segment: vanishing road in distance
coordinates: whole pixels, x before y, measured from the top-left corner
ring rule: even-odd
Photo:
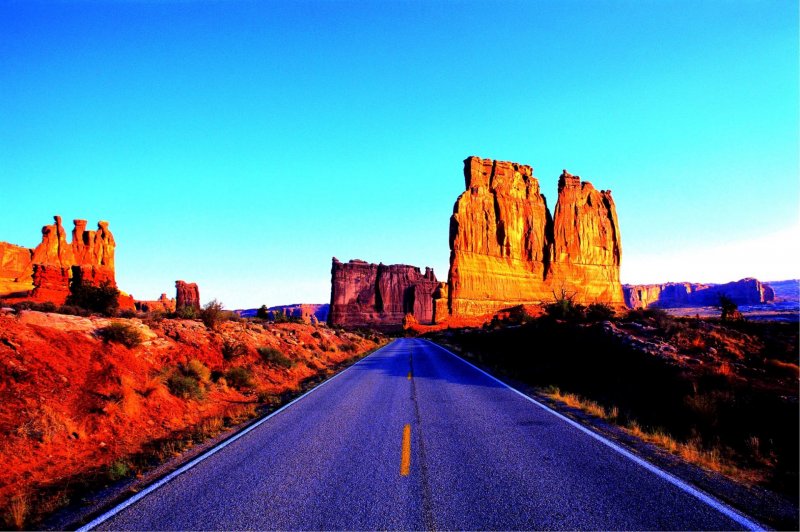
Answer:
[[[417,339],[399,339],[351,367],[156,489],[140,493],[134,503],[90,523],[93,528],[120,530],[280,529],[284,530],[465,529],[659,529],[680,530],[741,529],[759,526],[646,464],[637,461],[432,343]]]

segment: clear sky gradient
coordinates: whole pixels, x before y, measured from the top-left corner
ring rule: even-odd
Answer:
[[[619,214],[623,246],[622,282],[698,281],[724,282],[751,275],[766,280],[800,277],[798,157],[798,10],[796,1],[602,1],[438,2],[36,1],[0,1],[0,240],[33,247],[40,239],[39,228],[61,213],[70,231],[72,218],[107,219],[117,241],[117,279],[121,288],[142,300],[173,293],[175,279],[198,282],[204,302],[217,297],[229,308],[329,300],[331,257],[433,266],[441,281],[447,277],[449,215],[463,187],[462,160],[471,155],[532,164],[552,211],[555,205],[557,178],[563,168],[613,192]]]

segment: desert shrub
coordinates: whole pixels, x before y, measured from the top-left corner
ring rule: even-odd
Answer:
[[[205,383],[209,382],[211,375],[211,370],[200,361],[196,359],[191,359],[183,370],[184,374],[194,378],[200,382]]]
[[[355,352],[357,349],[357,345],[352,342],[345,342],[340,346],[340,350],[344,352]]]
[[[269,311],[266,305],[262,305],[257,311],[256,313],[256,317],[263,320],[268,320],[269,318]]]
[[[75,305],[65,305],[58,306],[57,312],[61,314],[69,315],[82,316],[88,316],[92,313],[88,310]]]
[[[182,319],[194,319],[198,318],[200,313],[196,307],[190,305],[186,305],[181,307],[177,309],[175,313],[175,317]]]
[[[65,302],[69,305],[75,305],[91,311],[110,316],[115,314],[118,307],[119,290],[112,286],[109,281],[105,281],[98,286],[94,286],[89,284],[81,284],[73,282],[70,287],[70,294]]]
[[[122,318],[135,318],[137,315],[136,311],[129,309],[122,309],[124,310],[119,310],[117,313],[117,317]]]
[[[166,384],[171,393],[177,397],[188,399],[199,399],[203,397],[203,392],[198,381],[195,377],[186,375],[179,370],[171,373],[167,379]]]
[[[294,361],[286,356],[279,350],[271,347],[259,347],[258,352],[261,358],[265,363],[277,365],[288,369],[294,366]]]
[[[718,305],[721,311],[721,321],[736,321],[744,319],[738,309],[738,305],[730,297],[725,294],[720,294]]]
[[[116,460],[110,464],[108,470],[108,476],[110,480],[115,481],[119,480],[128,476],[130,472],[129,467],[127,463],[121,460]]]
[[[96,333],[106,342],[118,343],[130,348],[136,347],[142,343],[142,337],[138,329],[131,325],[121,322],[112,322],[112,323],[99,329]]]
[[[228,318],[227,313],[223,310],[224,308],[223,304],[214,298],[213,300],[206,304],[200,312],[200,317],[202,321],[208,329],[216,330],[221,322]]]
[[[232,367],[225,374],[225,379],[230,386],[239,389],[252,387],[252,372],[248,369],[244,367]]]
[[[553,290],[554,301],[545,306],[545,311],[548,316],[552,318],[564,320],[573,320],[583,318],[584,312],[584,307],[574,301],[576,293],[569,293],[566,289],[562,288],[558,294]]]
[[[247,347],[244,343],[234,339],[225,338],[221,350],[224,360],[231,360],[243,356],[247,354]]]
[[[586,319],[590,321],[604,321],[612,319],[615,315],[614,309],[609,305],[602,303],[591,303],[586,310]]]
[[[58,310],[57,306],[51,302],[42,302],[26,301],[22,301],[11,305],[17,313],[24,310],[29,310],[43,312],[57,312]]]
[[[271,311],[272,315],[272,321],[275,323],[285,323],[289,321],[289,319],[285,313],[282,309],[275,309],[277,310]]]

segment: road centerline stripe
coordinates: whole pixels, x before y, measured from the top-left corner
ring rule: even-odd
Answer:
[[[400,474],[402,476],[408,476],[410,472],[411,452],[411,428],[410,424],[405,424],[403,431],[401,451]]]

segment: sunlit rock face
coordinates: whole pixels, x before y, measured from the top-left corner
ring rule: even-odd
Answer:
[[[166,293],[162,293],[157,300],[135,300],[135,310],[143,312],[159,312],[164,313],[175,312],[176,308],[176,299],[167,297]]]
[[[554,218],[550,214],[546,202],[530,166],[515,163],[471,157],[465,160],[464,170],[466,190],[456,201],[450,225],[450,269],[446,289],[440,288],[435,299],[436,321],[445,320],[443,298],[447,299],[447,311],[450,316],[479,316],[517,305],[549,302],[563,289],[580,303],[605,302],[616,306],[624,303],[619,277],[621,250],[619,227],[614,203],[610,191],[600,191],[565,171],[559,179],[559,195]]]
[[[176,282],[176,306],[177,310],[189,307],[199,310],[200,308],[199,286],[195,283],[187,283],[181,279]]]
[[[418,267],[407,265],[395,265],[371,264],[361,260],[352,260],[344,264],[333,257],[332,264],[332,281],[331,300],[328,319],[330,325],[350,326],[400,327],[406,314],[410,314],[420,323],[431,323],[433,319],[433,293],[439,284],[432,269],[427,267],[424,274]]]
[[[626,305],[630,308],[646,308],[652,306],[663,308],[672,308],[719,305],[721,295],[725,295],[739,305],[751,305],[773,301],[775,297],[774,291],[770,286],[752,278],[747,278],[724,284],[706,284],[685,282],[642,285],[627,285],[623,287]]]
[[[96,285],[105,282],[116,288],[114,260],[115,242],[107,222],[99,221],[97,230],[86,231],[87,220],[74,219],[74,228],[69,242],[60,216],[53,216],[56,223],[42,227],[42,240],[33,250],[5,243],[0,243],[0,296],[23,297],[41,301],[50,301],[58,304],[63,303],[69,293],[69,283],[79,275],[78,283]]]

